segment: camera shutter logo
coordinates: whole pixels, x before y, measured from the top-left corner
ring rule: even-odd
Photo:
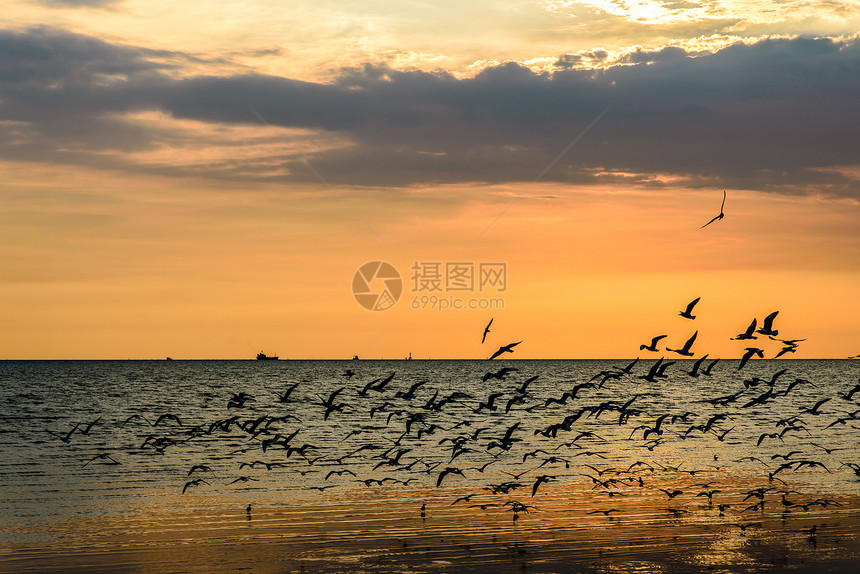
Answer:
[[[373,311],[384,311],[394,306],[402,295],[403,283],[399,273],[393,265],[383,261],[372,261],[362,265],[354,274],[352,285],[353,294],[357,302],[366,309]]]

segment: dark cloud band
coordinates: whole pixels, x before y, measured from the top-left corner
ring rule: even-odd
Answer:
[[[460,79],[443,72],[400,71],[372,66],[343,70],[331,84],[320,84],[258,74],[176,77],[186,55],[118,45],[58,30],[41,28],[18,32],[0,30],[0,130],[17,130],[0,145],[0,154],[12,158],[105,164],[104,150],[120,152],[143,149],[154,144],[154,134],[122,121],[122,114],[157,109],[175,117],[217,124],[256,124],[255,109],[271,125],[322,130],[353,141],[355,145],[316,153],[313,164],[333,184],[395,186],[436,182],[498,182],[531,180],[608,104],[612,109],[572,152],[545,175],[544,180],[577,183],[622,181],[643,185],[664,185],[664,176],[687,185],[749,188],[788,192],[816,191],[860,197],[860,182],[829,167],[856,164],[859,150],[860,48],[855,40],[793,38],[734,45],[711,54],[693,56],[677,48],[634,53],[614,66],[583,70],[581,56],[561,56],[554,74],[537,73],[513,63],[492,67],[471,78]],[[286,180],[313,180],[313,175],[286,154],[282,160]],[[224,166],[214,177],[251,177],[246,170]],[[599,62],[600,51],[585,59]]]

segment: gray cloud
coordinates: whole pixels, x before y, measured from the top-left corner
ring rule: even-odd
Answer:
[[[600,49],[592,51],[574,54],[562,54],[555,63],[556,70],[563,70],[576,69],[586,67],[592,68],[601,65],[611,54],[605,50]]]
[[[632,53],[623,64],[599,70],[581,69],[582,55],[562,56],[555,74],[539,74],[512,63],[493,67],[467,80],[449,74],[393,70],[373,65],[341,71],[334,83],[320,84],[258,74],[174,78],[166,56],[181,60],[181,55],[117,45],[57,30],[37,29],[19,33],[0,32],[0,129],[16,136],[0,138],[0,154],[9,157],[98,164],[121,163],[120,155],[108,159],[98,150],[128,151],[152,145],[154,136],[141,126],[121,121],[119,113],[158,109],[178,118],[226,124],[256,124],[255,109],[272,125],[322,130],[353,141],[357,145],[318,153],[310,159],[331,183],[384,186],[463,181],[493,182],[530,181],[608,105],[611,110],[574,149],[545,176],[546,180],[580,183],[621,180],[642,185],[662,185],[652,173],[683,178],[688,185],[765,189],[791,193],[810,190],[860,197],[860,183],[823,167],[858,163],[860,115],[855,112],[860,96],[860,46],[855,42],[803,38],[774,40],[729,47],[714,54],[693,56],[678,48]],[[280,178],[314,180],[296,156],[277,158],[289,172]],[[249,178],[249,171],[238,165],[206,170],[222,178]],[[134,167],[183,174],[194,168]],[[587,59],[600,60],[606,55],[596,52]]]

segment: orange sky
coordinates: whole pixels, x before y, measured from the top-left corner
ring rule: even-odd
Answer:
[[[790,2],[779,23],[735,2],[672,12],[655,2],[561,2],[478,6],[489,16],[480,31],[469,24],[476,14],[427,5],[387,10],[380,4],[299,3],[291,10],[267,3],[182,4],[94,1],[45,3],[16,1],[0,33],[0,124],[0,358],[250,358],[260,350],[286,358],[398,358],[484,358],[500,345],[522,340],[514,358],[632,358],[656,334],[678,347],[697,329],[696,356],[739,357],[746,344],[728,339],[776,309],[781,337],[804,340],[792,358],[838,358],[860,354],[860,170],[853,162],[856,116],[838,116],[860,81],[852,35],[860,19],[847,2],[848,17]],[[416,262],[504,262],[509,286],[503,293],[442,292],[444,298],[496,297],[495,310],[415,310],[429,293],[413,290],[410,267]],[[360,307],[350,290],[357,267],[373,260],[388,261],[402,273],[405,290],[395,307],[375,313]],[[693,54],[700,62],[740,62],[751,75],[722,82],[714,95],[708,79],[722,64],[697,76]],[[824,51],[845,72],[840,81],[808,79],[807,66],[827,67]],[[588,91],[589,65],[615,100],[590,130],[605,101]],[[770,80],[755,73],[760,59],[774,75],[774,103],[761,94]],[[547,110],[569,97],[576,116],[558,119]],[[694,297],[701,297],[693,323],[677,314]],[[728,190],[724,219],[701,229],[719,210],[723,189]],[[814,87],[785,92],[795,73]],[[772,357],[781,345],[766,339],[755,342]],[[480,333],[490,317],[495,318],[488,342],[481,346]],[[834,45],[804,42],[811,33],[833,39]],[[734,140],[733,125],[750,126]],[[673,89],[667,104],[661,86]]]
[[[524,340],[516,355],[530,358],[638,356],[638,345],[661,333],[678,346],[696,329],[701,333],[694,349],[715,356],[737,356],[744,345],[727,339],[744,330],[751,319],[779,310],[777,325],[785,338],[807,338],[795,356],[836,357],[856,354],[860,310],[857,242],[846,241],[860,215],[856,201],[782,198],[755,192],[735,192],[727,199],[726,218],[703,230],[699,228],[718,209],[719,192],[640,191],[617,189],[581,189],[555,184],[538,185],[511,207],[474,245],[469,245],[519,190],[505,185],[484,190],[489,201],[461,200],[461,186],[415,191],[388,191],[373,197],[360,190],[339,191],[385,239],[387,246],[331,192],[317,187],[286,203],[275,185],[238,195],[195,182],[142,177],[129,185],[123,176],[61,168],[51,177],[45,175],[41,191],[13,194],[3,219],[4,307],[3,347],[8,358],[250,357],[260,349],[292,358],[398,357],[471,358],[489,355],[491,345]],[[496,297],[505,307],[499,311],[413,309],[430,293],[413,291],[410,268],[415,261],[505,262],[509,287],[504,293],[443,292],[441,297]],[[394,309],[374,313],[358,306],[351,293],[352,275],[361,264],[378,258],[394,264],[404,278],[404,293]],[[685,304],[700,296],[695,323],[676,316]],[[479,334],[490,317],[496,318],[488,344],[480,346]],[[19,185],[29,187],[32,166],[18,166]],[[779,344],[767,340],[763,346],[775,353]],[[78,198],[73,210],[67,203],[68,195]]]

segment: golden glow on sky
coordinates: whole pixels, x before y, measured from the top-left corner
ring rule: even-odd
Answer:
[[[244,125],[214,124],[171,117],[159,112],[148,111],[122,116],[123,121],[133,127],[138,126],[160,134],[159,140],[154,147],[119,155],[131,163],[151,167],[191,167],[201,169],[226,163],[235,163],[256,177],[282,175],[286,173],[276,159],[282,157],[304,157],[315,153],[352,146],[350,142],[331,134],[319,133],[306,129],[259,125]]]
[[[781,135],[779,123],[755,129],[741,142],[715,139],[688,156],[671,147],[651,165],[647,157],[609,165],[613,152],[590,160],[589,151],[613,145],[618,157],[631,155],[618,141],[653,148],[707,114],[744,112],[762,85],[719,85],[729,103],[690,91],[672,113],[653,112],[667,127],[656,136],[622,100],[537,184],[532,183],[588,121],[559,124],[557,139],[546,144],[541,115],[528,115],[545,80],[562,69],[603,72],[713,53],[730,46],[758,46],[764,38],[830,37],[847,43],[860,29],[858,2],[678,2],[597,0],[512,2],[301,2],[33,1],[6,3],[1,31],[38,37],[27,54],[0,52],[0,358],[251,358],[259,350],[295,358],[403,357],[482,358],[496,345],[524,340],[514,356],[526,358],[635,357],[640,344],[661,333],[679,345],[698,327],[697,351],[738,358],[744,345],[730,340],[751,321],[778,309],[781,336],[805,339],[795,358],[844,357],[860,353],[860,198],[860,167],[847,156],[810,164],[810,184],[768,164],[788,152],[811,155],[846,134],[817,133],[806,152],[797,152],[808,136]],[[510,286],[502,295],[504,310],[416,310],[409,269],[415,261],[505,262]],[[43,57],[41,46],[67,37],[38,29],[89,38],[132,51],[93,75],[70,54],[39,94],[82,88],[87,97],[39,110],[34,83],[9,73],[3,61]],[[404,279],[404,296],[393,310],[373,313],[358,306],[349,287],[359,265],[379,258],[396,265]],[[473,106],[457,91],[392,79],[395,72],[433,71],[440,77],[476,80],[474,91],[502,77],[509,61],[535,72],[522,96],[505,83]],[[763,154],[761,169],[718,172],[698,159],[719,152],[722,146]],[[816,124],[802,114],[831,104],[800,99],[773,104],[797,110],[798,125]],[[491,178],[496,158],[523,158],[523,167]],[[701,295],[696,324],[676,316],[687,302]],[[264,110],[241,90],[273,89]],[[723,189],[728,189],[725,219],[700,229],[718,211]],[[490,343],[481,347],[479,334],[490,317],[496,317]],[[98,122],[81,127],[73,120],[94,107]],[[212,92],[193,83],[204,76],[221,86]],[[26,63],[27,75],[52,68]],[[584,115],[593,119],[605,103],[600,101]],[[382,66],[382,80],[374,85],[373,66]],[[345,85],[337,94],[313,89]],[[438,167],[438,178],[426,176],[427,165]],[[630,137],[613,138],[619,124]],[[467,137],[485,128],[486,139]],[[698,149],[695,138],[679,148]],[[517,103],[499,111],[497,101]]]
[[[727,38],[740,39],[782,34],[853,35],[860,27],[860,3],[850,0],[821,3],[804,0],[713,1],[597,0],[543,0],[504,2],[485,0],[394,3],[378,1],[295,1],[286,6],[279,0],[200,2],[176,2],[165,0],[131,0],[106,3],[107,8],[67,7],[77,2],[13,0],[4,4],[4,21],[13,28],[48,24],[118,42],[197,54],[215,69],[229,59],[229,69],[245,66],[264,72],[304,79],[324,78],[335,70],[366,62],[384,63],[395,68],[445,69],[466,74],[477,61],[523,61],[598,48],[616,51],[639,45],[651,49],[681,41],[720,45]]]
[[[755,192],[735,193],[729,198],[727,218],[706,235],[698,227],[713,211],[716,193],[656,193],[614,188],[579,190],[553,184],[535,186],[471,248],[469,244],[521,188],[486,188],[485,200],[467,200],[459,187],[368,194],[358,189],[339,190],[392,246],[388,248],[332,194],[314,185],[285,203],[278,186],[256,186],[252,193],[237,194],[233,186],[214,190],[207,182],[177,182],[150,177],[128,182],[126,177],[64,168],[42,176],[38,191],[29,183],[38,170],[20,165],[3,174],[6,187],[1,256],[6,270],[5,300],[16,302],[6,310],[2,345],[10,357],[249,357],[261,348],[290,357],[343,358],[359,352],[365,357],[478,357],[489,354],[476,335],[491,315],[496,317],[493,342],[526,341],[519,352],[528,357],[625,357],[638,355],[638,344],[660,333],[684,339],[697,327],[700,331],[698,346],[716,356],[735,356],[743,347],[727,338],[743,330],[751,318],[780,309],[780,325],[787,338],[809,338],[801,349],[806,356],[848,355],[860,310],[857,242],[845,242],[860,214],[857,202],[775,198]],[[408,270],[414,261],[506,261],[510,273],[504,311],[414,311]],[[349,286],[357,266],[379,257],[397,266],[406,283],[403,298],[391,311],[372,313],[356,305]],[[695,296],[702,296],[695,325],[676,315]]]

